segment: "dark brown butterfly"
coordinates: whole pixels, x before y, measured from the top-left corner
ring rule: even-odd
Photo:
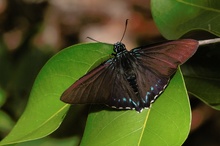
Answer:
[[[61,99],[64,102],[71,104],[105,104],[111,107],[121,109],[134,109],[139,112],[141,112],[143,108],[148,108],[164,90],[168,84],[171,77],[176,71],[178,66],[183,63],[195,53],[198,47],[198,43],[196,40],[188,39],[183,39],[181,40],[171,41],[144,46],[135,48],[130,51],[127,51],[125,45],[120,41],[113,45],[114,54],[112,58],[104,62],[100,65],[82,77],[74,83],[62,94]]]

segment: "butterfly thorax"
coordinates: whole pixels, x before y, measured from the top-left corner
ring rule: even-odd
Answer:
[[[115,65],[120,65],[120,69],[121,67],[123,71],[127,71],[127,69],[129,73],[129,70],[133,70],[135,68],[132,68],[136,65],[134,64],[135,56],[130,53],[132,52],[127,51],[127,50],[124,44],[120,42],[118,42],[114,44],[114,49],[113,49],[115,52],[114,56],[116,57],[113,58],[113,62],[117,64]]]

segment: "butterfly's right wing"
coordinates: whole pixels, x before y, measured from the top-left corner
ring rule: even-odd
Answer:
[[[166,77],[170,78],[169,77],[176,72],[178,65],[180,65],[187,61],[196,51],[198,47],[198,41],[190,39],[181,39],[183,40],[170,41],[162,43],[160,43],[144,47],[140,47],[142,51],[141,50],[142,53],[140,58],[141,64],[147,68],[152,70],[156,74],[160,76]]]

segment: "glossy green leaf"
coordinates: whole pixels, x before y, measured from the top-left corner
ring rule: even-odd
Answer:
[[[58,139],[47,137],[40,139],[26,142],[22,143],[16,144],[16,146],[77,146],[80,140],[79,137],[71,137],[63,139]]]
[[[219,0],[193,0],[195,1],[189,0],[167,0],[161,1],[155,0],[151,0],[151,8],[153,17],[156,24],[159,30],[164,37],[168,39],[175,39],[179,38],[185,34],[186,33],[192,30],[199,29],[206,30],[218,36],[220,36],[220,24],[217,22],[220,22],[220,5]]]
[[[220,62],[220,49],[219,51],[220,44],[215,44],[217,45],[210,45],[202,47],[200,47],[194,56],[190,59],[189,59],[187,63],[182,66],[183,74],[184,72],[184,77],[186,82],[186,86],[189,92],[200,99],[207,104],[214,108],[218,110],[220,110],[220,74],[220,64],[217,62]]]
[[[189,93],[190,93],[200,99],[205,103],[209,105],[215,109],[220,110],[220,84],[219,79],[206,78],[202,78],[190,76],[188,76],[187,78],[186,76],[187,86],[188,90],[189,88]]]
[[[141,113],[137,113],[136,111],[128,110],[123,111],[109,110],[105,106],[101,112],[100,109],[102,108],[93,109],[90,113],[88,118],[84,135],[80,146],[98,146],[104,145],[113,146],[117,145],[154,146],[172,145],[177,146],[181,145],[185,140],[188,135],[190,127],[191,116],[190,112],[190,108],[188,98],[186,91],[181,73],[178,71],[167,88],[164,92],[156,101],[149,110],[145,110]]]
[[[112,45],[105,44],[101,43],[91,43],[89,44],[81,44],[72,46],[60,52],[49,60],[44,66],[38,75],[33,86],[27,106],[23,114],[13,129],[8,136],[1,141],[0,145],[16,143],[37,139],[45,136],[49,134],[58,128],[64,117],[69,107],[70,106],[60,101],[60,97],[64,90],[67,88],[75,81],[87,72],[92,67],[97,66],[97,64],[110,57],[112,51]]]

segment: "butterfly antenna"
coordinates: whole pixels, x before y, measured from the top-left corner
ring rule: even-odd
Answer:
[[[127,29],[128,19],[126,19],[125,26],[125,28],[121,39],[120,42],[122,41],[125,35],[126,29]]]
[[[87,37],[87,39],[89,39],[93,41],[101,43],[101,42],[94,39],[90,37]]]

